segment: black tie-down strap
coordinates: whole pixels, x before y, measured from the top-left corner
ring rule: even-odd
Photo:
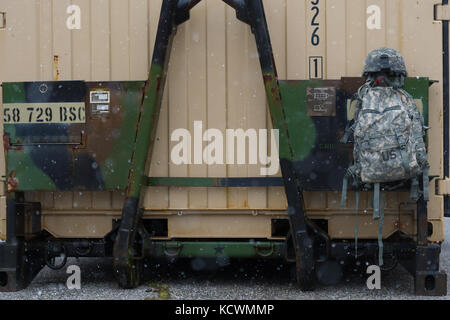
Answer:
[[[313,290],[315,280],[314,269],[315,264],[314,257],[314,245],[313,240],[308,233],[302,188],[301,189],[300,181],[296,176],[292,161],[280,159],[280,164],[282,169],[288,205],[288,213],[292,237],[296,258],[296,274],[298,283],[301,289],[305,291]]]

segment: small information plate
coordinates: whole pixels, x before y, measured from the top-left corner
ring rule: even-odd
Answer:
[[[91,104],[96,103],[102,103],[106,104],[110,103],[110,92],[108,91],[91,91],[90,94],[90,102]]]
[[[307,116],[336,116],[336,87],[307,87]]]

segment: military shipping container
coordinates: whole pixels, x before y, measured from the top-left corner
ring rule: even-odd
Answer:
[[[283,143],[290,144],[294,175],[301,182],[309,233],[317,230],[315,243],[326,249],[314,251],[316,270],[334,271],[335,265],[325,265],[328,258],[342,265],[355,263],[354,241],[356,223],[362,253],[377,260],[379,222],[373,219],[372,190],[361,192],[357,217],[354,191],[349,190],[345,206],[340,205],[342,180],[351,157],[352,147],[340,144],[337,136],[343,132],[351,111],[351,96],[364,82],[361,76],[366,56],[373,49],[387,47],[399,50],[405,59],[408,73],[405,89],[413,96],[429,127],[427,138],[430,184],[425,220],[419,217],[420,206],[410,199],[409,189],[387,191],[383,232],[386,252],[396,261],[408,260],[416,280],[416,293],[443,294],[446,289],[445,274],[439,272],[440,245],[444,240],[444,215],[450,208],[447,196],[450,192],[448,147],[449,141],[448,25],[450,8],[445,0],[262,0],[275,62],[264,65],[262,53],[268,52],[259,0],[206,0],[200,1],[148,0],[0,0],[0,101],[4,118],[1,127],[4,137],[0,157],[0,238],[7,241],[7,203],[17,220],[17,237],[31,248],[35,245],[45,252],[43,262],[38,259],[32,272],[15,281],[11,272],[21,268],[0,262],[0,279],[5,291],[25,287],[43,263],[56,268],[51,259],[62,253],[68,256],[111,256],[130,186],[128,182],[134,173],[135,133],[141,122],[139,106],[148,99],[158,104],[158,92],[163,93],[160,112],[151,113],[157,116],[144,176],[143,189],[137,196],[142,214],[143,227],[138,238],[150,238],[147,256],[186,257],[252,257],[281,258],[300,263],[289,234],[293,227],[288,215],[287,178],[280,167],[274,175],[261,174],[261,164],[207,164],[201,160],[187,164],[176,164],[171,158],[177,142],[171,138],[176,129],[199,130],[218,129],[226,137],[226,129],[255,129],[270,141],[270,130],[284,119],[291,136],[280,134],[280,159],[283,153]],[[315,88],[329,88],[334,110],[323,117],[309,112],[309,92]],[[158,48],[158,30],[163,41],[176,24],[165,87],[150,81],[157,66],[164,70],[164,46]],[[271,84],[280,90],[285,113],[281,119],[269,111],[280,101],[269,101]],[[26,110],[31,102],[42,115],[23,120],[13,119],[20,110]],[[205,141],[197,145],[192,134],[192,154],[208,145]],[[69,128],[54,123],[53,117],[68,118]],[[163,14],[174,19],[173,25],[158,24]],[[267,76],[267,65],[277,69],[273,83]],[[161,52],[161,65],[155,64],[155,53]],[[428,259],[409,258],[411,254],[423,255]],[[433,266],[419,267],[426,259]],[[409,240],[422,246],[410,247]],[[13,260],[24,255],[19,250]],[[400,250],[394,245],[406,242]]]

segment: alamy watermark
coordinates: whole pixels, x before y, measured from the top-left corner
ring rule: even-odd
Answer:
[[[75,265],[71,265],[67,267],[66,273],[70,275],[66,281],[66,285],[69,290],[74,290],[72,289],[80,290],[81,288],[81,270],[79,266]]]
[[[381,22],[381,8],[377,5],[371,5],[369,6],[368,6],[366,11],[369,16],[368,15],[367,24],[367,28],[370,30],[378,30],[382,29]]]
[[[368,289],[371,290],[377,289],[377,290],[381,289],[381,270],[379,266],[375,265],[371,265],[367,267],[366,273],[371,275],[367,278],[366,284]]]
[[[81,28],[81,8],[77,5],[69,5],[66,10],[66,13],[70,15],[69,16],[66,21],[66,27],[70,30],[80,30]]]
[[[199,165],[203,164],[212,165],[216,164],[221,165],[225,164],[230,165],[236,164],[240,165],[245,164],[255,165],[259,163],[262,167],[260,169],[260,175],[276,175],[279,169],[279,153],[278,149],[279,141],[279,129],[270,129],[270,156],[268,153],[268,129],[248,129],[245,131],[242,129],[225,129],[225,137],[221,130],[212,128],[203,131],[203,121],[194,121],[194,126],[193,135],[189,130],[182,128],[174,130],[171,135],[171,141],[176,143],[171,150],[171,162],[177,165],[190,164]]]

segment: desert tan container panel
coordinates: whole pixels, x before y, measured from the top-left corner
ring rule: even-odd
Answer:
[[[152,160],[148,172],[155,177],[245,177],[259,175],[259,165],[175,165],[170,160],[170,152],[175,143],[169,140],[174,129],[185,128],[192,130],[194,121],[202,121],[203,129],[271,128],[255,42],[249,27],[236,19],[235,12],[220,0],[204,0],[192,10],[190,20],[179,27],[174,43]],[[71,80],[146,80],[158,23],[161,0],[0,0],[0,11],[8,13],[6,30],[0,30],[0,81]],[[433,7],[440,0],[319,0],[264,0],[275,58],[280,79],[307,79],[311,77],[335,79],[345,76],[360,76],[365,57],[370,50],[384,46],[396,48],[404,54],[410,76],[428,77],[442,82],[442,23],[433,21]],[[148,212],[164,210],[228,209],[233,210],[270,209],[276,214],[282,214],[286,206],[284,190],[280,187],[256,188],[206,188],[148,187],[145,192],[143,203]],[[34,192],[27,197],[42,201],[44,209],[44,224],[49,228],[59,228],[61,221],[72,222],[76,212],[93,212],[99,224],[104,223],[108,226],[80,231],[85,236],[102,236],[111,226],[110,216],[99,214],[106,211],[119,217],[124,194],[120,192],[66,192],[44,193]],[[429,157],[431,165],[431,175],[443,176],[442,118],[442,89],[438,83],[430,88],[430,106]],[[321,215],[328,214],[331,227],[345,222],[339,217],[332,217],[333,213],[341,213],[351,218],[354,204],[350,199],[347,208],[341,208],[334,202],[338,195],[332,192],[320,195],[324,201],[318,208],[309,208],[311,213]],[[435,227],[431,240],[443,240],[443,198],[430,189],[429,217]],[[81,10],[81,30],[68,30],[65,23],[69,15],[66,11],[69,5],[78,5]],[[0,170],[4,176],[4,163],[0,162]],[[58,235],[69,236],[70,231],[66,230]],[[320,196],[310,194],[311,199]]]

